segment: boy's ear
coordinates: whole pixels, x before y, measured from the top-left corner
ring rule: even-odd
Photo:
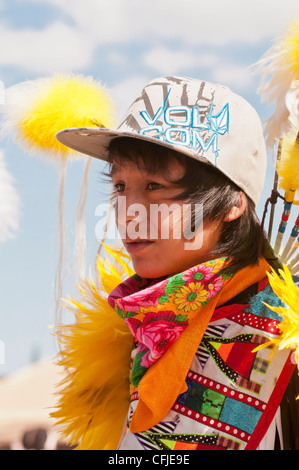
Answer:
[[[241,190],[239,194],[240,201],[238,206],[233,206],[230,210],[225,216],[223,220],[225,222],[230,222],[237,219],[238,218],[243,214],[246,208],[247,203],[245,195]]]

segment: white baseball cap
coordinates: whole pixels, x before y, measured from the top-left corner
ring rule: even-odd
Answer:
[[[256,111],[247,101],[224,86],[190,78],[176,77],[166,77],[153,80],[144,88],[128,110],[123,120],[116,130],[96,127],[63,129],[56,135],[59,142],[81,153],[103,160],[108,160],[109,145],[112,139],[125,136],[148,141],[171,148],[193,158],[214,165],[250,197],[256,205],[260,197],[264,184],[267,162],[267,155],[261,122]]]

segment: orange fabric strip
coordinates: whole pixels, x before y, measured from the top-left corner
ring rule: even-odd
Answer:
[[[140,382],[138,389],[139,395],[139,401],[131,422],[130,429],[132,433],[141,432],[149,429],[161,421],[166,415],[179,395],[188,389],[185,380],[195,354],[216,307],[221,306],[251,285],[261,280],[266,276],[266,272],[271,270],[269,265],[263,258],[258,266],[252,266],[244,268],[235,274],[218,294],[203,308],[177,340],[154,365],[152,365]]]

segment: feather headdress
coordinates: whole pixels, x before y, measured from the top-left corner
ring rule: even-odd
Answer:
[[[283,250],[281,249],[283,238],[290,215],[291,210],[293,205],[299,203],[295,199],[295,195],[299,188],[299,142],[298,135],[299,129],[292,127],[290,131],[282,136],[281,141],[281,157],[277,160],[276,171],[279,177],[279,187],[284,190],[284,200],[285,198],[284,208],[279,227],[274,247],[274,251],[280,256],[282,262],[286,263],[290,266],[292,256],[296,250],[295,244],[299,228],[298,222],[299,222],[298,216],[290,236]]]
[[[292,191],[294,192],[299,189],[299,139],[296,138],[298,133],[297,129],[293,129],[287,134],[283,135],[282,142],[282,157],[277,163],[277,171],[280,177],[279,186],[286,191]],[[290,197],[286,199],[291,199],[291,195]]]
[[[263,100],[275,105],[274,113],[266,120],[265,132],[267,144],[271,148],[279,141],[276,168],[276,175],[273,189],[276,193],[278,185],[284,191],[284,206],[274,246],[275,255],[280,256],[282,262],[289,264],[288,260],[294,252],[299,228],[299,218],[297,218],[291,234],[283,250],[282,247],[283,238],[293,205],[297,203],[294,196],[299,187],[299,106],[299,20],[295,20],[289,26],[286,31],[269,50],[257,64],[257,69],[262,73],[261,84],[259,90]],[[272,227],[274,215],[275,200],[272,204],[268,235],[271,242]]]
[[[265,124],[265,135],[268,146],[271,147],[275,144],[282,134],[290,130],[290,106],[286,100],[286,97],[293,88],[297,89],[298,85],[294,82],[299,79],[299,19],[292,22],[283,34],[277,39],[275,43],[263,56],[256,66],[258,72],[261,73],[261,83],[259,89],[262,99],[270,105],[274,105],[274,112],[267,120]]]
[[[284,319],[279,325],[282,335],[261,347],[266,347],[273,343],[279,349],[290,348],[295,350],[295,357],[299,368],[299,289],[293,281],[292,275],[299,273],[299,257],[293,256],[299,246],[299,214],[296,220],[288,240],[283,249],[282,242],[293,205],[299,203],[295,199],[295,195],[299,188],[299,20],[295,20],[289,26],[286,31],[276,42],[257,64],[257,70],[262,73],[261,84],[259,90],[263,100],[274,106],[273,115],[269,117],[265,124],[265,134],[267,145],[271,149],[278,143],[276,167],[273,191],[276,196],[273,200],[269,226],[268,237],[271,243],[271,236],[275,205],[279,186],[284,192],[284,207],[273,249],[283,265],[283,269],[273,270],[268,275],[269,281],[273,290],[281,300],[283,304],[279,307],[267,306],[278,314]]]

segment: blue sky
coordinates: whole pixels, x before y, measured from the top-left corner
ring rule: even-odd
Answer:
[[[118,106],[119,120],[130,103],[148,81],[158,76],[173,74],[191,76],[228,85],[254,105],[263,121],[272,112],[259,98],[257,90],[260,78],[249,67],[260,59],[278,35],[282,33],[291,18],[299,14],[298,0],[284,0],[283,7],[280,1],[256,0],[245,2],[238,0],[163,0],[147,2],[140,0],[29,0],[0,0],[0,79],[6,88],[25,80],[51,76],[58,72],[91,75],[108,86]],[[30,156],[14,142],[4,140],[0,145],[0,163],[4,161],[9,188],[0,180],[0,194],[2,206],[7,205],[13,234],[0,242],[0,338],[5,350],[5,363],[0,366],[0,376],[24,366],[35,356],[45,357],[55,354],[55,344],[49,328],[54,318],[54,282],[57,247],[56,241],[58,172],[56,166],[37,157]],[[96,206],[107,199],[108,187],[99,175],[104,165],[99,161],[92,161],[89,194],[87,204],[87,239],[88,261],[92,262],[98,245],[94,231],[97,220],[95,213]],[[66,208],[71,250],[74,237],[74,221],[84,161],[69,165],[66,183]],[[264,192],[258,210],[259,216],[272,184],[271,156]]]

